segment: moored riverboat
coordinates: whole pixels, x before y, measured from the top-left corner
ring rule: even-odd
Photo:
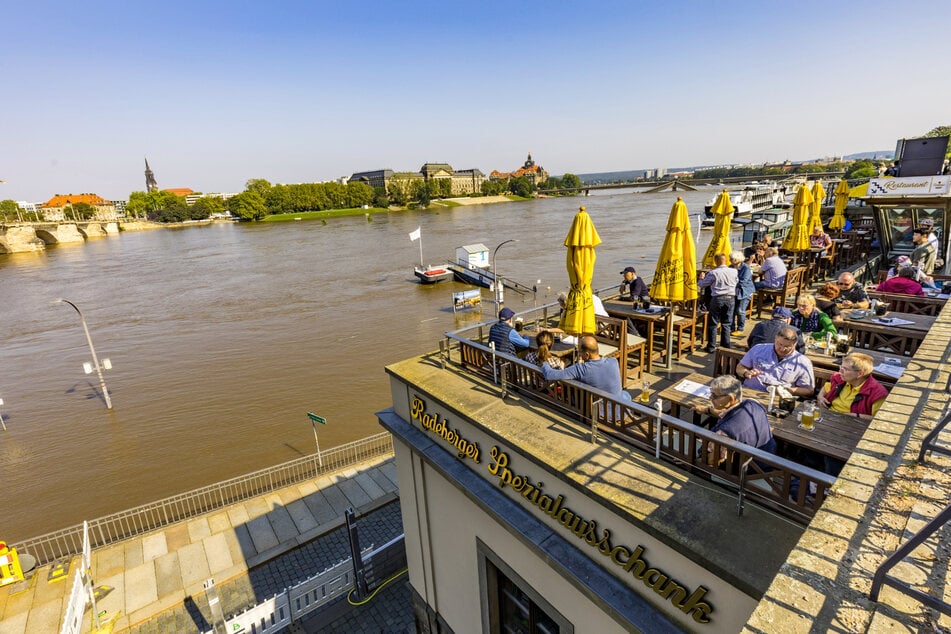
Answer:
[[[732,221],[737,224],[746,224],[756,213],[776,208],[781,208],[786,205],[787,186],[776,183],[750,184],[740,191],[732,192],[730,196],[735,210],[733,216]],[[715,220],[711,210],[717,197],[713,197],[704,207],[704,217],[702,221],[703,226],[712,226]]]
[[[426,267],[414,267],[414,273],[418,280],[423,284],[431,284],[452,279],[454,275],[452,270],[445,266],[434,266],[430,265]]]

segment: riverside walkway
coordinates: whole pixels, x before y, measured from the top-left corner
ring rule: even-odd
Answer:
[[[211,615],[203,586],[205,579],[214,578],[226,617],[251,606],[349,556],[344,517],[347,507],[356,509],[362,545],[381,544],[402,532],[394,460],[385,456],[205,514],[93,551],[92,571],[95,587],[110,587],[97,603],[103,624],[110,621],[114,632],[195,632],[212,630]],[[16,593],[0,592],[0,634],[12,634],[59,631],[79,557],[74,557],[69,581],[47,582],[48,565],[37,570],[28,589]],[[404,576],[380,593],[373,601],[351,613],[331,607],[295,625],[296,631],[317,632],[335,617],[347,622],[358,620],[375,632],[413,631],[412,609]],[[90,631],[91,614],[87,611],[82,631]]]

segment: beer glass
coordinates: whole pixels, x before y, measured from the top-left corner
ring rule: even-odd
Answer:
[[[650,381],[646,379],[642,381],[642,390],[640,394],[639,399],[641,403],[649,403],[650,397]]]
[[[816,403],[811,401],[804,403],[801,420],[801,427],[805,430],[812,431],[814,428],[815,419],[817,414]]]

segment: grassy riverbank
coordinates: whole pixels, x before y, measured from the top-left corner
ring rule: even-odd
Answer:
[[[372,207],[374,208],[365,208],[343,209],[295,213],[268,215],[260,222],[283,222],[299,220],[305,220],[324,219],[340,217],[368,215],[383,213],[389,213],[389,209]]]

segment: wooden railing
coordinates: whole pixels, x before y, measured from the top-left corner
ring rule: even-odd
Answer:
[[[684,470],[736,488],[738,495],[738,512],[742,513],[743,501],[747,499],[805,523],[815,514],[835,478],[831,476],[731,439],[635,402],[616,400],[606,393],[575,381],[545,382],[540,369],[513,356],[499,353],[468,337],[475,329],[447,333],[447,342],[442,348],[445,362],[498,383],[502,398],[513,392],[542,403],[563,414],[596,437],[599,432],[670,463]],[[710,460],[710,456],[720,456],[722,449],[726,455],[726,461]]]

